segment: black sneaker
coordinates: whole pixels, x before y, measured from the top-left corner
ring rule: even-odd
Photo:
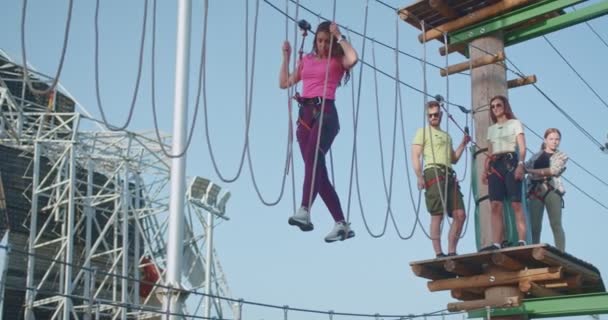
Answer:
[[[500,245],[502,249],[503,248],[507,248],[513,246],[512,243],[506,240],[505,240],[503,241],[502,241]]]
[[[525,240],[519,240],[518,242],[518,246],[526,246],[527,244]]]
[[[495,244],[491,244],[491,245],[484,247],[479,250],[479,252],[490,251],[499,250],[502,248],[499,245]]]
[[[450,257],[457,256],[457,253],[455,252],[450,252],[452,253],[448,253],[447,256]]]
[[[441,258],[448,257],[442,252],[437,254],[436,253],[436,258]]]

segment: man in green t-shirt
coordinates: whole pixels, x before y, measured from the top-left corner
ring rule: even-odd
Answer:
[[[453,149],[452,140],[449,134],[440,128],[442,113],[439,101],[429,101],[427,105],[428,126],[418,129],[412,143],[412,162],[417,178],[418,189],[426,189],[425,198],[427,209],[431,215],[431,229],[430,233],[434,250],[438,258],[446,256],[442,251],[441,242],[441,225],[445,211],[453,220],[448,237],[448,256],[456,256],[456,248],[466,216],[464,208],[463,197],[459,187],[457,178],[451,164],[457,163],[470,139],[469,135],[465,135],[462,141],[456,150]]]

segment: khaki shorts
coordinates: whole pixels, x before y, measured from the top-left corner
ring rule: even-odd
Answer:
[[[444,211],[444,202],[447,206],[447,213],[451,218],[453,210],[464,209],[463,195],[462,194],[457,180],[454,171],[448,168],[447,182],[447,198],[446,195],[446,168],[431,167],[426,169],[425,169],[423,173],[426,184],[425,190],[425,199],[428,212],[432,215],[442,215]],[[441,195],[443,195],[443,200],[442,202]]]

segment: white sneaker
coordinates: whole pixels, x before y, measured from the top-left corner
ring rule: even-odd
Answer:
[[[354,237],[355,235],[354,231],[350,229],[350,224],[343,221],[339,222],[336,222],[333,228],[330,232],[325,238],[325,242],[329,243],[337,241],[342,241]]]
[[[288,221],[289,225],[292,225],[297,226],[303,231],[311,231],[315,228],[311,222],[310,214],[308,210],[304,207],[300,207],[295,214],[291,217],[290,217]]]

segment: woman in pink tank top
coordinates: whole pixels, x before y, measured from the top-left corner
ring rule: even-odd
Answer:
[[[335,222],[334,227],[325,238],[326,242],[340,241],[353,237],[354,233],[346,221],[336,192],[329,179],[325,162],[325,155],[329,150],[333,141],[339,130],[339,121],[335,106],[335,93],[342,80],[347,81],[350,75],[349,71],[356,63],[358,59],[357,53],[341,33],[337,25],[329,21],[325,21],[318,25],[315,35],[312,53],[302,56],[295,70],[291,74],[288,69],[291,52],[291,44],[286,40],[282,46],[283,58],[279,78],[279,87],[285,89],[290,87],[302,80],[303,94],[298,98],[299,110],[298,126],[296,134],[304,162],[305,171],[302,192],[301,206],[294,215],[289,218],[288,223],[298,227],[303,231],[310,231],[314,229],[310,216],[310,209],[318,193],[325,203]],[[322,123],[319,115],[323,111]],[[315,167],[315,153],[318,153]],[[321,132],[319,140],[319,129]]]

